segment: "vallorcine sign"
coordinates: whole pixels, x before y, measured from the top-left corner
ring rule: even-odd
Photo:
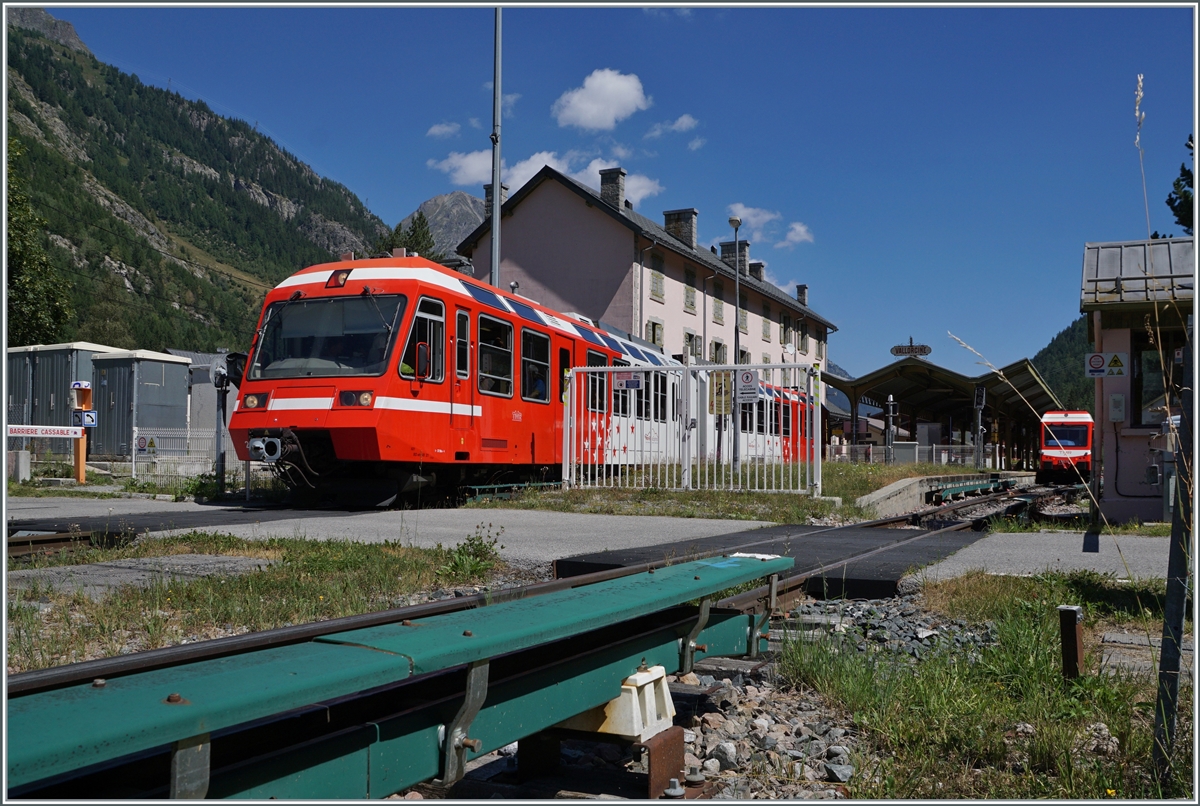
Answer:
[[[914,344],[911,336],[908,345],[897,345],[891,348],[891,353],[895,356],[901,357],[912,356],[928,356],[932,351],[930,346],[921,344]]]

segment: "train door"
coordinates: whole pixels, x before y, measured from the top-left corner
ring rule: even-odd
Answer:
[[[429,297],[420,297],[399,369],[400,376],[410,381],[407,399],[402,407],[412,413],[411,428],[423,438],[411,440],[414,445],[428,446],[441,459],[446,450],[450,419],[449,393],[446,382],[445,359],[446,336],[445,329],[445,306],[442,301]]]
[[[476,398],[476,388],[472,380],[471,360],[473,343],[471,337],[471,317],[469,311],[460,308],[456,310],[453,336],[451,341],[454,369],[450,397],[450,418],[455,461],[468,461],[476,440],[475,429],[479,407]]]

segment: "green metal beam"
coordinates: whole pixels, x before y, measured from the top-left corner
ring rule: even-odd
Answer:
[[[396,624],[327,635],[308,643],[274,648],[113,679],[101,688],[83,684],[8,701],[8,786],[19,786],[192,737],[272,716],[304,706],[403,681],[417,674],[437,671],[553,642],[652,613],[793,567],[793,560],[726,557],[695,561],[578,588],[471,610],[429,617],[411,625]],[[169,701],[175,692],[181,696],[178,703]]]

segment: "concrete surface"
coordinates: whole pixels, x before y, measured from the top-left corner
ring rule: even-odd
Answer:
[[[929,493],[947,483],[977,481],[981,478],[980,473],[968,474],[920,477],[900,480],[856,499],[855,504],[861,508],[873,511],[878,519],[896,516],[929,506],[925,498]],[[1019,488],[1034,485],[1035,474],[1011,471],[998,471],[990,474],[1013,481],[1015,487]]]
[[[148,558],[130,559],[89,564],[11,571],[7,574],[9,588],[27,588],[36,583],[64,592],[77,590],[97,601],[112,589],[125,585],[147,587],[156,582],[169,583],[172,579],[193,580],[208,576],[234,575],[265,568],[272,561],[248,557],[187,554]]]
[[[983,569],[992,574],[1033,575],[1047,570],[1058,571],[1085,570],[1115,574],[1118,579],[1162,579],[1166,577],[1169,537],[1113,536],[1086,536],[1081,532],[1040,532],[1036,533],[1000,533],[987,536],[962,549],[950,557],[921,570],[915,576],[934,581],[956,577],[973,570]]]

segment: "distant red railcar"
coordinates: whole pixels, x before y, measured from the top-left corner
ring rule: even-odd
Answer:
[[[1086,482],[1091,478],[1094,425],[1093,417],[1086,411],[1048,411],[1041,418],[1042,429],[1039,467],[1036,476],[1037,483],[1058,482]]]

